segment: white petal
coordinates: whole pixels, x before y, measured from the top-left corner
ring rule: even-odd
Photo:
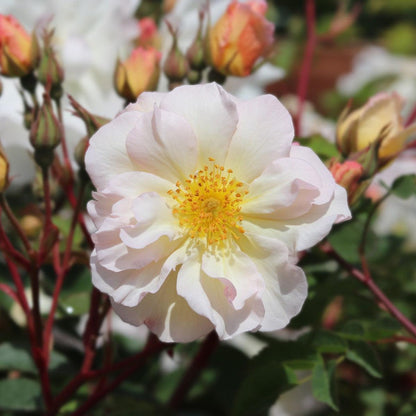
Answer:
[[[146,295],[142,301],[135,307],[128,307],[112,302],[115,312],[125,321],[134,325],[139,325],[144,324],[164,342],[191,342],[209,333],[213,328],[212,323],[204,317],[196,313],[190,308],[185,300],[176,293],[176,278],[175,274],[170,274],[165,283],[157,293]]]
[[[195,86],[185,86],[177,87],[166,96],[162,101],[160,105],[161,108],[182,115],[192,127],[199,144],[199,164],[202,166],[207,163],[209,157],[214,158],[218,164],[223,165],[228,150],[229,144],[236,128],[238,117],[236,106],[231,96],[221,87],[214,83]]]
[[[249,185],[248,193],[244,200],[244,204],[242,207],[242,213],[257,217],[281,220],[300,216],[307,212],[311,207],[315,200],[320,194],[320,189],[315,184],[321,180],[316,171],[307,163],[302,160],[289,158],[282,158],[275,161],[257,178]]]
[[[133,128],[139,117],[137,112],[127,112],[120,115],[110,122],[102,127],[91,137],[85,158],[85,162],[89,175],[97,189],[101,189],[105,187],[112,178],[121,173],[127,172],[135,170],[134,166],[126,152],[126,139],[128,134]]]
[[[136,103],[132,103],[127,106],[124,111],[131,111],[148,112],[153,111],[154,107],[159,105],[161,101],[167,94],[162,92],[143,92],[137,99]]]
[[[198,143],[190,125],[183,117],[172,112],[161,110],[155,107],[153,113],[145,113],[139,120],[135,127],[130,133],[127,140],[127,150],[129,155],[136,165],[138,170],[149,172],[162,177],[175,183],[178,179],[183,181],[189,174],[194,173],[197,161]]]
[[[236,101],[239,120],[236,131],[231,142],[226,162],[226,167],[232,169],[239,181],[250,182],[262,173],[266,166],[274,160],[280,157],[285,157],[289,155],[290,148],[294,134],[293,123],[290,115],[281,103],[273,95],[265,95],[246,101]]]
[[[286,326],[292,317],[296,315],[300,310],[307,296],[307,284],[305,276],[302,269],[292,264],[293,260],[286,246],[278,240],[259,235],[248,233],[247,238],[242,240],[240,243],[245,251],[249,254],[256,265],[264,280],[265,284],[265,289],[262,295],[262,300],[265,311],[264,319],[262,320],[260,330],[269,331],[280,329]]]

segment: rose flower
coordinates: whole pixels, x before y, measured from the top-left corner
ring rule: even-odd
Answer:
[[[86,168],[96,188],[88,209],[97,229],[93,236],[95,247],[91,257],[92,278],[95,286],[110,297],[115,311],[126,321],[134,325],[144,324],[164,342],[189,342],[215,330],[221,340],[246,331],[273,331],[284,327],[300,310],[307,294],[307,285],[304,273],[296,264],[298,251],[308,249],[327,235],[333,224],[350,217],[345,189],[336,184],[331,174],[311,149],[293,144],[293,125],[289,113],[274,96],[265,95],[249,100],[238,100],[216,84],[181,86],[168,93],[144,93],[131,105],[92,137],[86,155]]]

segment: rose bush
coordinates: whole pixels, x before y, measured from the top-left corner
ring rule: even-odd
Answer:
[[[307,283],[302,269],[296,266],[297,252],[309,248],[325,237],[335,223],[350,217],[345,190],[336,184],[329,171],[309,148],[293,145],[293,124],[288,112],[274,96],[266,95],[245,101],[236,99],[214,83],[204,85],[179,87],[168,93],[144,93],[124,111],[92,136],[86,156],[86,168],[97,190],[87,208],[97,228],[93,238],[96,245],[91,257],[93,283],[102,291],[110,295],[115,311],[126,321],[135,325],[146,324],[161,340],[185,342],[199,338],[214,329],[222,340],[246,331],[270,331],[282,328],[299,312],[307,294]]]

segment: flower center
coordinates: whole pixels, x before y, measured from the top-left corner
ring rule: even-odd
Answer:
[[[173,213],[179,220],[180,225],[186,229],[190,238],[206,239],[208,246],[223,242],[231,237],[238,239],[240,234],[245,233],[241,225],[242,217],[240,213],[242,201],[248,191],[242,190],[243,184],[235,179],[231,169],[227,170],[222,166],[216,165],[214,159],[209,158],[210,163],[194,174],[190,174],[184,185],[178,181],[175,189],[168,192],[177,203],[173,208]]]

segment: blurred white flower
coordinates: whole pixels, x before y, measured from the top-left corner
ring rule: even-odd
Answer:
[[[348,96],[352,96],[356,93],[368,83],[380,78],[388,76],[394,76],[395,78],[389,85],[387,90],[397,92],[405,101],[405,113],[407,113],[413,108],[416,103],[416,58],[391,54],[382,47],[374,46],[365,48],[356,56],[351,73],[341,76],[337,86],[340,92]]]
[[[49,27],[55,28],[54,45],[65,71],[64,89],[73,96],[85,107],[102,116],[113,117],[122,106],[123,101],[115,94],[113,87],[113,73],[118,54],[129,45],[130,41],[139,34],[136,20],[132,17],[139,0],[109,0],[104,2],[96,0],[1,0],[0,13],[13,15],[29,32],[36,27],[41,28],[49,23]],[[34,165],[29,156],[31,149],[27,133],[22,124],[23,105],[18,90],[19,82],[15,79],[2,78],[3,93],[0,99],[0,138],[8,154],[11,164],[11,174],[14,184],[26,184],[34,175]],[[78,141],[85,133],[85,129],[80,120],[65,111],[65,122],[69,147],[71,152]],[[69,109],[65,103],[64,108]]]
[[[145,324],[164,341],[187,342],[200,337],[215,329],[222,340],[247,331],[273,331],[284,327],[301,308],[307,292],[304,272],[295,265],[297,252],[309,248],[323,238],[335,223],[350,217],[345,190],[336,184],[330,172],[309,148],[293,145],[293,127],[290,115],[275,97],[267,95],[244,101],[236,99],[216,84],[178,87],[169,93],[142,93],[138,101],[92,136],[86,156],[87,170],[97,190],[87,208],[98,229],[93,236],[95,247],[91,260],[93,283],[111,297],[114,310],[125,320],[135,325]]]

